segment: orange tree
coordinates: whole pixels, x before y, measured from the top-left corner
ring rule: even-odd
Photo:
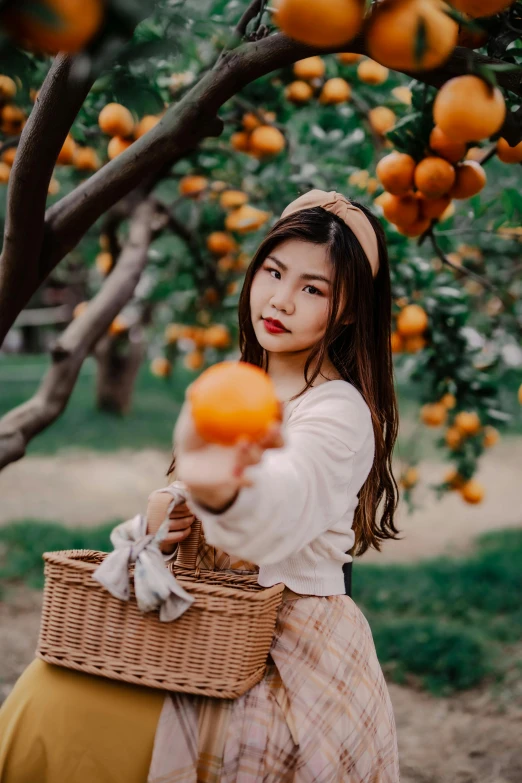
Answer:
[[[0,332],[3,338],[21,309],[63,259],[80,256],[89,269],[90,294],[51,350],[51,366],[35,397],[0,420],[0,466],[22,456],[28,441],[57,417],[66,404],[85,356],[102,344],[107,352],[126,344],[136,324],[147,330],[152,373],[168,376],[179,359],[194,372],[235,349],[235,314],[242,276],[262,232],[298,191],[313,187],[337,189],[370,205],[384,218],[391,254],[395,309],[393,343],[398,372],[419,382],[422,424],[441,428],[440,443],[454,462],[452,472],[441,479],[439,490],[459,489],[464,500],[478,503],[484,491],[473,478],[479,456],[498,439],[497,427],[508,421],[514,407],[513,381],[520,378],[520,167],[521,149],[519,41],[520,5],[455,4],[452,9],[433,2],[382,2],[364,18],[358,3],[281,2],[276,16],[263,0],[242,5],[209,2],[161,3],[137,13],[130,2],[105,3],[98,27],[76,52],[45,57],[53,48],[7,20],[2,94],[2,178],[8,182],[4,244],[0,272]],[[409,494],[418,477],[413,463],[405,468],[401,483]]]

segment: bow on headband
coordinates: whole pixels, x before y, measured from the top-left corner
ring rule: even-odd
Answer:
[[[155,535],[147,534],[147,519],[142,515],[138,515],[114,528],[110,536],[114,549],[94,572],[93,577],[115,597],[121,600],[129,600],[130,590],[129,565],[135,561],[134,586],[138,607],[144,613],[160,608],[159,619],[163,622],[173,621],[183,614],[195,600],[177,581],[174,576],[165,566],[165,560],[159,548],[161,542],[168,533],[170,510],[186,499],[177,481],[160,491],[171,493],[173,499],[167,508],[166,517]]]
[[[321,207],[339,217],[352,230],[362,247],[369,261],[374,278],[379,270],[379,253],[376,233],[365,214],[341,194],[334,191],[326,192],[318,189],[314,189],[299,197],[288,205],[282,213],[281,219],[301,210],[317,207]]]

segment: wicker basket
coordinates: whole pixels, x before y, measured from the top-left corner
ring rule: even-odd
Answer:
[[[172,569],[180,583],[196,599],[187,611],[173,622],[160,622],[157,611],[145,614],[139,611],[132,587],[130,601],[119,601],[108,592],[91,576],[107,554],[88,550],[73,550],[45,553],[45,585],[41,625],[36,655],[46,662],[88,673],[143,686],[221,698],[236,698],[259,682],[264,674],[284,585],[264,588],[258,584],[256,575],[242,575],[229,571],[194,571],[201,523],[196,519],[190,537],[180,546],[177,560]]]

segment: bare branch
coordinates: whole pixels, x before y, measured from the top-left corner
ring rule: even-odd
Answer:
[[[513,300],[504,296],[502,292],[486,278],[474,272],[468,268],[455,263],[451,261],[440,247],[431,227],[426,234],[429,238],[434,249],[437,255],[442,262],[454,270],[478,282],[485,288],[495,294],[503,304],[505,309],[509,311],[513,304]]]
[[[142,201],[135,210],[130,222],[129,235],[116,268],[82,315],[70,323],[56,343],[52,351],[52,364],[33,397],[8,413],[0,420],[0,469],[22,457],[30,440],[54,421],[66,407],[84,360],[107,330],[124,305],[130,300],[146,264],[149,244],[151,240],[154,209],[152,201]]]

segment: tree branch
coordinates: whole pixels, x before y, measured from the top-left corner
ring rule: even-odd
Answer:
[[[261,12],[264,4],[264,0],[253,0],[244,12],[237,25],[235,30],[239,37],[243,37],[245,34],[249,23],[253,19]]]
[[[0,343],[24,305],[50,272],[69,251],[74,248],[88,228],[115,203],[162,167],[173,164],[208,135],[219,135],[222,127],[216,116],[221,106],[245,86],[263,75],[312,55],[338,51],[366,52],[362,34],[345,45],[327,50],[307,46],[278,33],[256,41],[245,43],[231,51],[224,52],[213,69],[205,74],[162,119],[150,132],[139,139],[133,145],[49,209],[46,216],[44,239],[39,257],[35,253],[35,243],[31,243],[31,252],[27,255],[21,252],[27,219],[26,204],[22,208],[18,198],[18,207],[12,218],[17,231],[11,231],[10,269],[15,267],[15,256],[19,273],[4,278],[0,284]],[[433,71],[410,74],[421,81],[439,86],[448,79],[468,72],[469,62],[489,63],[493,60],[458,46],[444,66]],[[500,85],[522,96],[520,72],[502,71],[496,75]]]
[[[141,202],[135,210],[130,222],[129,235],[115,269],[83,314],[70,323],[56,343],[51,353],[52,363],[34,396],[29,400],[6,414],[0,421],[0,469],[23,456],[30,440],[54,421],[66,407],[84,360],[107,330],[124,305],[130,300],[147,261],[148,248],[152,237],[154,206],[151,200]]]
[[[68,132],[91,87],[91,80],[87,78],[81,80],[69,78],[75,59],[66,55],[58,55],[52,64],[18,142],[18,147],[9,182],[7,211],[2,255],[0,261],[0,346],[5,335],[1,324],[11,324],[42,280],[39,264],[45,229],[45,210],[49,184],[55,163]]]
[[[480,283],[483,287],[487,289],[497,296],[502,303],[505,309],[509,311],[513,304],[513,300],[504,296],[502,292],[498,289],[486,278],[461,265],[453,263],[446,255],[442,249],[438,244],[432,228],[427,233],[436,254],[443,263],[456,271]]]

